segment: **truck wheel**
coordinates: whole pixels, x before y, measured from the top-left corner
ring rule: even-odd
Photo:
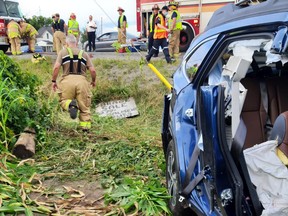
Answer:
[[[180,46],[179,48],[180,52],[186,52],[190,45],[195,35],[194,35],[193,31],[190,26],[183,24],[184,29],[180,32]]]
[[[9,47],[10,46],[0,46],[0,50],[1,50],[5,53],[6,53]]]
[[[167,149],[166,160],[166,181],[168,192],[168,193],[171,197],[169,200],[168,206],[172,213],[172,215],[177,216],[194,215],[191,209],[187,208],[184,208],[180,202],[179,201],[179,189],[180,185],[179,174],[179,166],[177,161],[176,156],[175,146],[173,140],[171,140],[168,145]]]

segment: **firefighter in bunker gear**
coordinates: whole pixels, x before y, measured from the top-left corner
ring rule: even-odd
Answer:
[[[121,44],[126,44],[126,28],[128,28],[128,25],[126,16],[123,13],[126,11],[123,8],[119,7],[118,6],[118,10],[117,10],[119,14],[118,23],[118,42]]]
[[[167,31],[169,34],[170,30],[165,27],[165,16],[161,13],[159,13],[155,20],[155,25],[154,36],[154,40],[152,48],[147,56],[146,55],[146,60],[149,62],[152,56],[158,51],[160,46],[162,47],[167,63],[172,63],[169,53],[168,49],[167,36]],[[163,10],[167,10],[167,6],[165,6],[161,9]]]
[[[90,115],[91,96],[92,96],[90,84],[95,88],[96,76],[96,72],[91,60],[86,52],[77,48],[77,41],[74,35],[69,34],[66,39],[68,47],[60,51],[58,55],[53,70],[52,83],[53,90],[56,91],[57,89],[60,97],[60,101],[61,107],[65,110],[70,112],[71,118],[76,118],[78,109],[79,109],[79,113],[80,127],[83,131],[90,129],[91,125],[91,113]],[[62,65],[63,69],[63,74],[59,82],[59,87],[56,81],[61,65]],[[91,83],[88,82],[86,76],[86,71],[87,67],[89,69],[92,79]]]
[[[170,11],[171,11],[171,14],[168,21],[168,28],[170,29],[169,46],[169,54],[170,54],[172,58],[178,58],[179,56],[180,37],[180,33],[182,29],[182,23],[179,11],[177,10],[178,8],[178,3],[174,1],[170,1],[168,6]]]
[[[53,48],[55,42],[55,46],[57,54],[61,51],[66,44],[65,40],[67,31],[67,25],[66,25],[64,20],[59,18],[61,17],[60,16],[57,12],[53,17],[53,22],[51,26],[53,34]]]
[[[12,55],[20,55],[22,53],[20,47],[21,46],[20,39],[20,27],[18,23],[14,20],[13,19],[8,23],[7,28],[7,33],[9,40],[9,41],[11,45],[11,49]]]
[[[20,28],[21,38],[25,39],[27,41],[29,49],[28,52],[33,53],[35,52],[35,49],[36,37],[38,34],[37,30],[30,24],[26,23],[25,20],[20,20]]]
[[[79,24],[77,20],[76,22],[76,15],[73,13],[71,13],[70,18],[68,21],[68,34],[73,34],[76,38],[78,43],[79,39],[80,34],[79,36],[80,29],[79,31]]]

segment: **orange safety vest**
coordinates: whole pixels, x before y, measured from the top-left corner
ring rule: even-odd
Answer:
[[[155,24],[154,34],[153,38],[156,39],[168,38],[167,37],[166,30],[160,28]],[[155,20],[156,21],[159,17],[160,19],[160,24],[163,26],[165,26],[165,20],[162,14],[159,13]]]

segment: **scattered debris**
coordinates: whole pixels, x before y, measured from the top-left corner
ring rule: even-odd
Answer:
[[[138,116],[139,114],[134,98],[130,98],[127,100],[119,100],[102,103],[99,104],[96,108],[96,113],[103,117],[106,116],[110,116],[116,119],[126,118],[131,117]]]

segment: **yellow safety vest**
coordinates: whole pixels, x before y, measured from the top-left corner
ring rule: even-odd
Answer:
[[[69,20],[68,23],[68,33],[70,34],[74,34],[72,35],[78,36],[79,32],[79,23],[75,20]]]
[[[73,68],[73,63],[74,57],[73,52],[71,48],[67,47],[66,49],[67,49],[70,59],[69,58],[70,62],[70,67],[69,72],[73,74],[75,74],[74,69],[73,71],[74,66]],[[77,74],[81,74],[82,73],[81,68],[81,61],[83,61],[83,52],[85,51],[81,50],[80,50],[78,54],[78,61],[77,70]],[[86,61],[84,62],[85,64],[86,66]]]
[[[122,28],[123,27],[123,23],[124,15],[123,13],[120,18],[120,27]],[[128,28],[128,23],[126,19],[126,28]]]
[[[7,27],[8,33],[9,34],[7,34],[9,38],[13,38],[20,37],[20,31],[19,33],[20,28],[19,24],[14,21],[10,21],[10,22]]]
[[[155,25],[153,22],[154,14],[151,14],[150,17],[150,23],[149,21],[150,25],[150,32],[153,32],[153,25]]]
[[[173,10],[171,15],[175,12],[176,12],[177,15],[176,20],[176,24],[173,30],[180,30],[184,29],[182,27],[182,23],[179,11],[175,10]],[[173,19],[171,17],[170,15],[170,17],[168,23],[168,24],[170,30],[173,22]]]
[[[166,38],[167,34],[165,29],[162,29],[157,26],[159,25],[153,24],[155,25],[154,34],[153,38],[155,39],[159,39]],[[165,20],[162,14],[158,14],[158,17],[157,15],[156,20],[159,16],[160,20],[160,24],[163,26],[165,26]]]

